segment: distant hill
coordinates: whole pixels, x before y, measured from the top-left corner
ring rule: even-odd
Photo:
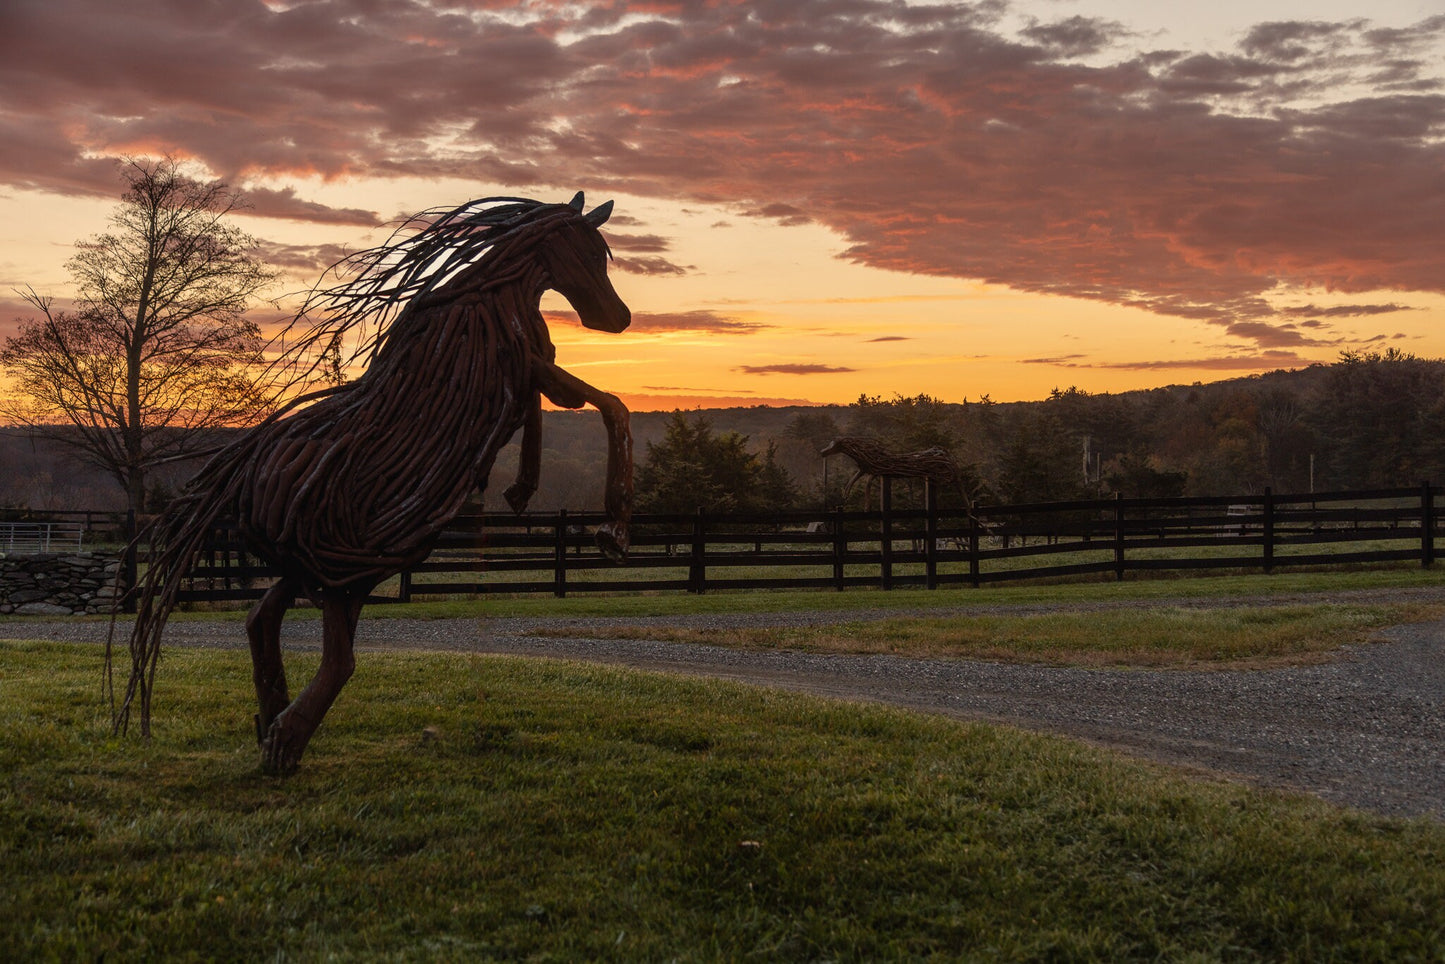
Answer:
[[[1272,487],[1277,491],[1410,484],[1429,478],[1445,483],[1445,362],[1391,353],[1354,356],[1332,365],[1118,393],[1091,394],[1065,389],[1039,401],[1002,403],[966,402],[930,404],[928,417],[961,461],[975,465],[996,500],[1097,494],[1143,486],[1180,486],[1189,494],[1230,494]],[[876,419],[890,413],[888,398],[868,414],[858,406],[739,407],[689,411],[686,416],[707,418],[715,432],[738,432],[758,451],[775,444],[777,459],[805,492],[820,498],[825,466],[808,431],[833,424],[840,433],[889,435]],[[0,431],[0,505],[38,508],[122,509],[125,501],[117,483],[51,444],[31,441],[16,429]],[[541,484],[531,509],[600,509],[605,469],[605,436],[599,414],[590,410],[545,412]],[[671,412],[637,412],[632,418],[637,463],[646,460],[648,443],[662,439]],[[500,454],[482,502],[490,510],[503,511],[501,492],[516,475],[516,440]],[[156,476],[161,485],[177,488],[194,468],[176,464]],[[837,456],[827,470],[834,479],[853,468]],[[893,439],[899,448],[908,447],[907,433]]]

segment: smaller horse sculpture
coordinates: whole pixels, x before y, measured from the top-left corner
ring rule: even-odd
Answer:
[[[610,201],[585,214],[580,191],[569,205],[491,197],[416,216],[386,244],[346,259],[356,277],[315,295],[308,307],[323,314],[301,341],[302,346],[334,345],[342,335],[375,328],[356,354],[370,353],[366,371],[351,383],[305,396],[215,453],[151,530],[151,550],[130,642],[132,674],[114,725],[124,731],[133,699],[139,695],[143,732],[148,734],[152,687],[161,635],[182,581],[211,530],[233,524],[250,550],[282,573],[245,620],[259,709],[256,725],[263,769],[277,773],[293,772],[322,719],[354,670],[353,644],[361,607],[378,583],[423,561],[473,489],[485,486],[498,452],[518,430],[523,431],[519,475],[504,497],[520,513],[538,485],[542,396],[564,408],[597,407],[609,440],[605,504],[610,520],[596,531],[600,548],[618,560],[626,553],[632,496],[632,459],[627,410],[619,400],[560,369],[538,301],[548,288],[563,294],[587,328],[620,333],[632,317],[607,278],[608,247],[598,230],[613,209]],[[322,658],[316,675],[294,701],[289,695],[280,646],[281,620],[300,593],[322,608]]]
[[[971,511],[973,502],[972,495],[967,489],[969,477],[952,456],[944,449],[936,446],[914,452],[894,454],[878,439],[856,436],[840,436],[827,443],[818,453],[825,458],[834,454],[844,454],[855,463],[857,470],[845,487],[844,500],[848,498],[858,481],[866,478],[865,504],[870,503],[873,484],[883,478],[921,479],[937,485],[956,485]]]

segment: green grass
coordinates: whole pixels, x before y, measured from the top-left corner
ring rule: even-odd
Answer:
[[[542,635],[655,640],[723,646],[748,650],[796,649],[808,652],[897,655],[916,658],[960,658],[1059,665],[1168,668],[1235,667],[1319,662],[1344,645],[1363,642],[1384,626],[1442,618],[1445,607],[1407,604],[1385,605],[1316,604],[1252,608],[1195,608],[1147,606],[1097,611],[1068,611],[1003,615],[986,613],[959,616],[848,621],[822,626],[692,628],[649,625],[543,629]]]
[[[1068,741],[750,688],[570,664],[446,654],[368,654],[292,779],[262,777],[250,731],[249,664],[238,652],[170,651],[161,662],[155,740],[110,739],[98,701],[99,657],[92,646],[0,643],[0,959],[554,960],[1223,959],[1437,960],[1445,937],[1445,826],[1372,817],[1302,798],[1183,777]]]

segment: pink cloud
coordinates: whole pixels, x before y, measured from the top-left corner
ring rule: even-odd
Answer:
[[[1402,31],[1366,22],[1260,24],[1232,52],[1144,51],[1122,25],[1074,17],[1003,33],[998,4],[910,6],[875,0],[815,0],[763,5],[725,0],[590,5],[473,3],[467,15],[431,6],[336,0],[275,9],[254,2],[186,9],[156,0],[107,5],[52,0],[4,6],[0,19],[0,183],[65,193],[116,194],[114,155],[167,149],[197,159],[241,188],[254,176],[446,176],[518,186],[585,184],[683,203],[718,203],[743,216],[822,224],[847,239],[846,258],[897,271],[981,279],[1022,290],[1101,300],[1221,325],[1273,324],[1236,333],[1282,345],[1292,337],[1267,297],[1281,286],[1445,292],[1445,81],[1439,72],[1445,17],[1432,17]],[[256,192],[258,213],[333,223],[367,224],[373,213],[312,205],[287,190]],[[619,246],[626,270],[658,274],[682,271],[659,251]]]

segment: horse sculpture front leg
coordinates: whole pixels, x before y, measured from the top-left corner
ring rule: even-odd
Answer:
[[[617,397],[597,389],[552,363],[535,356],[532,363],[532,374],[539,391],[553,403],[572,410],[590,404],[601,412],[608,439],[608,458],[604,502],[610,521],[599,527],[595,536],[599,547],[608,557],[619,562],[624,561],[630,541],[629,529],[633,492],[632,467],[632,443],[629,412]],[[524,434],[523,451],[525,456],[527,442]]]

